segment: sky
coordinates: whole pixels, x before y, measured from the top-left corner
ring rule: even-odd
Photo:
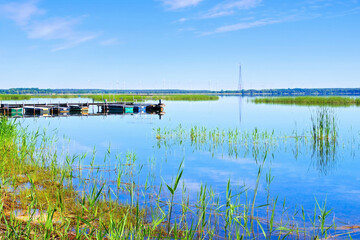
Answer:
[[[40,0],[8,1],[0,0],[0,89],[26,87],[49,88],[151,89],[187,89],[234,90],[238,89],[239,63],[242,67],[243,89],[294,88],[325,88],[338,87],[351,88],[360,87],[360,2],[356,0],[293,0],[289,1],[271,0],[100,0]]]

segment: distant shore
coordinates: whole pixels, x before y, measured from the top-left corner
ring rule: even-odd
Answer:
[[[146,96],[163,95],[199,95],[222,96],[299,96],[360,96],[360,88],[311,88],[265,89],[258,90],[254,89],[234,90],[219,90],[215,91],[211,90],[194,90],[172,89],[146,89],[142,90],[136,89],[67,89],[50,89],[28,88],[12,88],[8,89],[0,89],[0,94],[29,95],[81,95],[101,95],[106,94],[129,95],[142,95]]]

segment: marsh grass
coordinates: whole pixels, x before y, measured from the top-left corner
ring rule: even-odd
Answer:
[[[94,94],[88,95],[90,94],[72,95],[33,95],[11,94],[0,94],[0,100],[28,100],[36,98],[89,98],[95,101],[99,101],[103,102],[105,99],[109,102],[141,102],[153,100],[159,100],[184,101],[215,101],[219,99],[219,96],[207,95],[200,95],[188,94],[176,95],[172,94],[166,95],[149,95],[127,94],[104,94],[98,95]]]
[[[257,98],[250,100],[255,103],[278,104],[302,105],[307,106],[350,106],[354,105],[355,106],[359,106],[360,104],[360,98],[355,98],[338,96],[324,97],[320,96],[316,97],[312,96],[299,96],[295,97],[273,97]]]
[[[2,226],[7,228],[4,237],[13,239],[24,238],[32,238],[38,235],[47,239],[55,237],[67,238],[69,234],[81,235],[93,232],[101,232],[107,230],[102,226],[111,226],[116,227],[120,225],[132,229],[135,225],[140,223],[146,227],[145,210],[126,204],[121,204],[108,198],[104,192],[104,186],[98,187],[96,183],[89,187],[82,181],[83,188],[90,187],[90,191],[79,194],[73,183],[74,171],[73,164],[77,157],[70,158],[60,167],[57,158],[57,153],[51,145],[51,139],[47,138],[44,134],[39,132],[29,133],[25,130],[19,130],[19,125],[2,117],[0,128],[0,157],[1,161],[0,172],[2,185],[1,192],[2,205],[1,218]],[[71,229],[76,229],[72,233]]]
[[[25,95],[9,94],[0,94],[0,100],[28,100],[32,98],[30,95]]]
[[[105,155],[102,165],[95,161],[95,148],[87,166],[82,162],[86,155],[72,156],[59,154],[52,138],[47,137],[46,132],[30,132],[15,122],[2,117],[0,124],[0,170],[1,190],[0,237],[6,239],[286,239],[315,239],[334,236],[336,225],[328,220],[331,213],[326,207],[326,203],[316,202],[313,212],[302,212],[302,218],[298,218],[297,211],[290,215],[285,199],[281,204],[277,197],[271,197],[270,185],[273,179],[270,173],[266,176],[268,197],[263,204],[257,198],[264,172],[264,166],[270,152],[269,147],[259,147],[256,156],[259,165],[253,189],[247,186],[233,187],[229,179],[226,189],[217,193],[209,186],[202,184],[195,200],[191,200],[185,184],[180,188],[185,169],[181,163],[177,174],[171,183],[167,182],[156,186],[148,185],[150,181],[140,182],[138,176],[141,172],[136,153],[130,152],[123,156],[117,156],[115,164],[111,156],[111,145]],[[189,135],[195,143],[211,137],[214,145],[229,141],[229,135],[219,130],[192,129]],[[256,129],[248,137],[250,142],[260,145],[263,133]],[[116,178],[112,183],[107,177],[110,172],[116,174]],[[182,128],[175,133],[180,137],[187,137]],[[346,229],[342,233],[347,235],[355,230]],[[160,129],[158,139],[163,139],[164,135]],[[121,199],[120,195],[128,195]]]
[[[224,129],[220,128],[207,128],[204,126],[194,126],[186,128],[180,124],[174,128],[159,127],[154,130],[154,134],[157,141],[157,148],[163,149],[167,152],[178,146],[182,147],[191,146],[194,151],[198,151],[209,152],[213,158],[217,157],[224,158],[230,157],[235,159],[244,158],[253,158],[257,164],[261,153],[268,151],[271,157],[270,160],[275,158],[275,153],[280,152],[291,152],[296,160],[301,155],[307,154],[315,162],[314,166],[322,175],[327,175],[329,169],[334,165],[336,157],[338,141],[338,119],[333,109],[326,107],[320,107],[311,112],[310,121],[310,128],[300,131],[296,129],[289,133],[284,133],[259,129],[255,128],[252,130],[241,130],[237,128]],[[351,141],[356,141],[355,138]]]
[[[256,160],[261,152],[269,151],[273,151],[279,146],[279,142],[287,141],[285,138],[277,138],[275,135],[275,131],[261,131],[255,128],[251,131],[241,131],[238,129],[221,129],[219,128],[209,129],[203,126],[194,126],[190,128],[184,128],[180,123],[178,126],[172,129],[162,128],[158,128],[154,129],[156,139],[158,140],[157,145],[158,148],[164,147],[166,149],[171,149],[172,146],[181,145],[179,146],[186,145],[189,141],[191,146],[196,150],[207,151],[214,157],[220,149],[221,154],[237,158],[242,157],[246,157],[250,155]]]

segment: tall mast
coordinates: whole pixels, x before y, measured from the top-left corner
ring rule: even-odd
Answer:
[[[243,86],[242,85],[242,71],[241,64],[239,64],[239,75],[238,90],[239,92],[242,91]]]
[[[241,64],[239,64],[239,76],[238,89],[240,95],[243,87],[242,84],[242,73]],[[241,126],[242,116],[241,116],[242,114],[242,97],[243,96],[239,95],[239,122]]]

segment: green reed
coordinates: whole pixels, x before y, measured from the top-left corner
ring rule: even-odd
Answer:
[[[237,158],[242,154],[246,157],[250,152],[256,161],[260,153],[261,152],[267,149],[275,149],[279,146],[279,142],[285,140],[285,138],[275,138],[275,131],[260,131],[256,128],[251,131],[241,131],[238,129],[222,129],[218,128],[212,129],[208,129],[202,126],[194,126],[186,130],[181,124],[173,129],[160,128],[154,129],[156,137],[159,140],[157,144],[159,148],[163,147],[168,148],[174,145],[183,145],[190,141],[190,145],[197,150],[208,150],[213,156],[219,148],[224,152],[226,152],[228,156]]]
[[[250,100],[255,103],[260,104],[260,103],[273,104],[289,104],[294,105],[315,106],[353,106],[351,105],[359,106],[360,104],[360,98],[355,98],[339,96],[321,97],[323,96],[299,96],[295,97],[271,97],[257,98]]]
[[[102,102],[106,100],[109,102],[141,102],[154,100],[158,100],[183,101],[215,101],[219,99],[219,96],[209,95],[183,94],[154,95],[126,94],[84,94],[76,95],[72,94],[44,95],[36,95],[14,94],[0,94],[0,100],[28,100],[36,98],[88,98],[94,101],[100,101]]]
[[[31,96],[29,95],[25,95],[9,94],[0,94],[0,100],[27,100],[31,99]]]
[[[326,107],[321,107],[311,114],[311,120],[312,124],[311,129],[312,142],[314,155],[316,155],[319,160],[318,162],[319,168],[323,170],[326,174],[326,168],[329,164],[335,160],[336,151],[338,134],[338,124],[337,117],[333,110]]]

